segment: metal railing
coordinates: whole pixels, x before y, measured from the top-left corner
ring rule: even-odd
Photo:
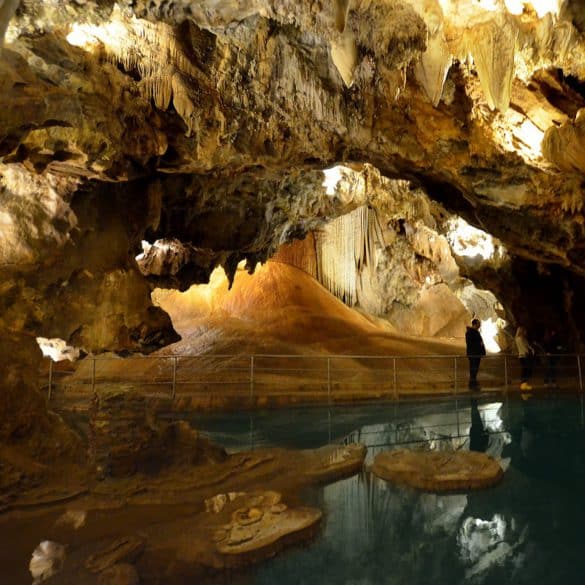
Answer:
[[[309,432],[316,444],[348,444],[359,443],[367,447],[367,457],[370,463],[377,453],[390,447],[413,447],[432,444],[434,449],[458,449],[471,439],[473,420],[472,410],[477,407],[482,422],[475,430],[491,440],[509,442],[506,437],[520,417],[526,416],[526,404],[534,412],[546,413],[546,432],[558,431],[564,434],[582,431],[585,427],[585,392],[577,395],[578,403],[553,396],[546,406],[522,401],[515,401],[511,391],[495,395],[488,393],[480,398],[476,395],[440,396],[431,408],[426,401],[419,404],[406,401],[378,402],[356,409],[342,405],[322,405],[309,410],[302,408],[303,432]],[[209,413],[188,414],[194,426],[212,441],[221,442],[229,438],[226,447],[231,451],[246,450],[277,445],[278,437],[298,436],[299,414],[270,415],[255,409],[249,409],[244,413],[224,414],[220,417],[211,415],[211,424],[207,424]],[[559,410],[559,405],[566,403],[571,406]]]
[[[346,400],[372,398],[400,399],[404,395],[457,394],[468,390],[468,362],[464,355],[428,355],[406,356],[254,354],[244,355],[133,356],[129,357],[90,356],[76,363],[74,371],[63,371],[62,367],[49,361],[47,369],[48,382],[46,386],[48,401],[78,396],[92,397],[96,392],[123,388],[138,391],[146,395],[171,399],[197,398],[219,402],[234,399],[237,406],[247,405],[262,406],[286,397],[293,402],[305,400],[324,403]],[[478,380],[484,390],[505,390],[513,384],[519,384],[520,365],[517,356],[498,354],[482,358]],[[582,355],[564,355],[553,356],[557,383],[567,389],[583,391]],[[548,356],[542,356],[541,363],[534,367],[533,380],[543,379],[548,372]]]

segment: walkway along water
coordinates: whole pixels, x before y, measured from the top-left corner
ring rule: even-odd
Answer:
[[[425,355],[411,356],[286,355],[256,354],[244,355],[132,356],[123,358],[107,356],[91,356],[77,363],[74,371],[66,371],[49,361],[47,367],[47,399],[50,404],[89,400],[97,392],[125,390],[137,391],[151,397],[174,401],[180,408],[222,409],[278,406],[309,403],[331,404],[364,400],[387,399],[396,400],[412,397],[467,394],[468,373],[466,356]],[[519,364],[516,356],[499,354],[485,357],[482,361],[479,378],[483,391],[505,391],[519,389]],[[557,356],[557,383],[559,388],[573,392],[583,392],[582,355],[577,354]],[[544,379],[546,363],[534,375],[535,393],[551,387],[537,384],[539,379]]]

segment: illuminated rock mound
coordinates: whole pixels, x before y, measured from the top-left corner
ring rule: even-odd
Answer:
[[[228,291],[228,282],[219,276],[207,287],[193,287],[185,293],[160,291],[155,292],[155,301],[171,315],[174,326],[183,339],[160,353],[193,353],[209,348],[204,346],[206,339],[215,352],[273,350],[295,353],[299,351],[340,353],[358,355],[389,353],[393,355],[410,355],[418,353],[455,353],[461,351],[461,340],[454,342],[423,339],[400,334],[390,326],[371,319],[348,307],[324,288],[304,271],[280,262],[268,262],[251,275],[239,270],[232,286]]]

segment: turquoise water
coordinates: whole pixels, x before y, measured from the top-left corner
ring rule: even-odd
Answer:
[[[232,450],[269,445],[310,448],[330,442],[360,441],[369,446],[368,462],[381,450],[399,447],[443,449],[450,448],[484,450],[500,460],[506,474],[502,483],[493,489],[465,493],[437,495],[392,486],[366,472],[324,487],[308,490],[304,499],[324,510],[325,516],[320,535],[309,545],[289,550],[255,568],[248,581],[260,585],[330,585],[505,584],[574,585],[585,583],[585,551],[585,449],[582,399],[513,400],[493,401],[483,397],[481,402],[468,400],[328,409],[300,409],[243,415],[198,417],[193,422]]]

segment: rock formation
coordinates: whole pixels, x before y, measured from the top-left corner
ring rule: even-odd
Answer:
[[[485,454],[472,451],[421,451],[401,449],[390,451],[383,451],[376,456],[372,469],[374,474],[388,481],[401,485],[405,485],[432,492],[459,491],[468,491],[472,489],[480,489],[495,485],[502,480],[504,473],[498,461]]]
[[[149,352],[177,339],[168,316],[150,302],[152,285],[184,288],[207,280],[214,267],[221,264],[231,278],[242,259],[251,267],[273,254],[279,244],[293,241],[366,203],[382,208],[388,201],[341,200],[323,195],[324,170],[337,164],[374,166],[382,176],[408,181],[444,209],[499,239],[509,252],[511,261],[501,266],[463,266],[463,275],[496,295],[511,320],[526,323],[536,335],[552,320],[563,325],[577,348],[585,316],[578,300],[585,286],[585,223],[583,219],[583,137],[585,16],[578,0],[553,2],[527,1],[408,0],[335,2],[275,0],[243,3],[209,0],[196,3],[92,2],[17,3],[7,0],[0,5],[0,35],[5,31],[0,61],[0,375],[5,382],[0,403],[0,440],[12,439],[42,428],[46,416],[35,373],[41,355],[34,338],[58,338],[84,351]],[[135,256],[145,251],[139,268]]]

